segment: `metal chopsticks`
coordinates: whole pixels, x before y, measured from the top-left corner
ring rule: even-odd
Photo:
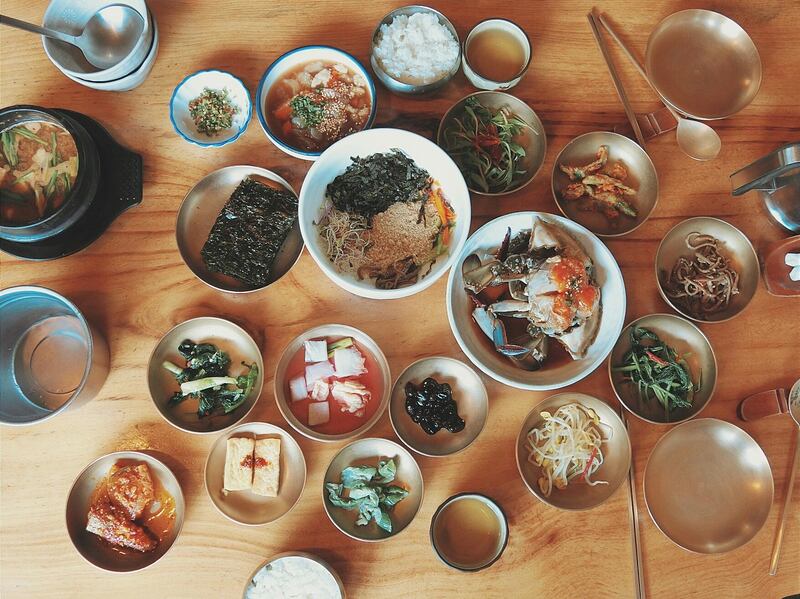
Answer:
[[[632,127],[638,142],[643,148],[647,147],[639,124],[635,114],[629,102],[623,86],[619,77],[605,41],[602,36],[598,25],[599,21],[595,7],[587,16],[589,23],[597,43],[602,53],[610,74],[617,93],[623,105],[627,117]]]
[[[641,545],[641,540],[636,493],[634,466],[634,462],[632,459],[628,474],[629,490],[629,512],[631,528],[631,536],[632,552],[635,578],[634,582],[635,590],[635,597],[638,599],[645,599],[646,595],[645,586]],[[624,408],[620,403],[619,409],[621,417],[626,430],[629,430],[628,418]]]

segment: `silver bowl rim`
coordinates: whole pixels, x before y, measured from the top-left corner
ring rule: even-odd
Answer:
[[[274,523],[283,518],[287,515],[294,509],[301,498],[306,486],[308,475],[308,468],[302,448],[295,438],[285,429],[277,425],[269,423],[265,421],[252,421],[244,423],[239,422],[232,427],[224,431],[211,445],[207,453],[203,469],[204,487],[211,503],[216,509],[221,514],[229,520],[239,525],[254,528]],[[217,445],[225,441],[239,429],[243,426],[251,426],[254,425],[263,425],[269,428],[278,429],[292,439],[299,449],[304,471],[303,484],[297,498],[287,510],[277,517],[269,521],[253,523],[243,522],[235,518],[222,510],[212,496],[208,480],[208,468],[212,454]],[[266,562],[261,566],[266,565]],[[258,569],[253,574],[257,573]]]
[[[227,289],[212,283],[203,278],[190,267],[183,252],[181,240],[178,231],[178,224],[184,215],[184,208],[188,199],[199,185],[208,179],[227,169],[238,168],[252,169],[253,174],[263,176],[277,183],[295,196],[299,200],[299,195],[285,179],[275,172],[262,167],[251,165],[229,165],[211,171],[196,182],[184,196],[176,214],[175,227],[175,238],[179,253],[184,264],[196,278],[206,285],[219,292],[237,295],[249,294],[265,290],[285,277],[296,265],[302,256],[305,247],[305,243],[300,234],[300,248],[297,255],[284,274],[263,286],[247,289]],[[294,226],[300,226],[296,219]]]
[[[390,92],[405,95],[416,95],[434,91],[445,85],[459,70],[463,53],[462,46],[457,30],[451,21],[442,12],[425,5],[414,4],[398,7],[383,16],[373,31],[370,41],[370,64],[376,76]],[[439,79],[425,84],[410,84],[401,81],[388,74],[374,57],[374,51],[376,40],[382,25],[389,25],[395,17],[409,9],[422,9],[415,12],[427,12],[436,16],[440,23],[445,26],[454,37],[459,49],[459,54],[450,70]]]
[[[72,311],[81,324],[87,343],[87,363],[79,385],[72,393],[69,399],[59,407],[38,419],[24,422],[8,422],[0,419],[0,426],[21,427],[31,426],[53,418],[73,405],[84,388],[88,380],[91,370],[94,351],[94,342],[91,329],[85,315],[71,300],[51,289],[43,286],[33,285],[20,285],[0,289],[0,302],[6,297],[15,293],[24,292],[43,294],[64,303]]]
[[[560,213],[566,218],[573,220],[567,214],[562,205],[557,193],[555,185],[557,170],[563,154],[571,145],[584,137],[599,133],[610,135],[614,138],[620,138],[625,139],[621,143],[631,143],[639,149],[647,159],[647,162],[653,173],[655,181],[655,199],[652,207],[645,217],[637,224],[633,227],[618,233],[600,233],[589,229],[592,233],[601,238],[616,238],[625,236],[633,232],[643,225],[650,217],[657,207],[660,196],[660,187],[658,179],[658,174],[654,164],[647,151],[638,144],[628,137],[615,132],[598,130],[581,134],[567,142],[557,155],[554,162],[551,174],[551,190],[554,201]]]
[[[535,404],[523,419],[522,424],[516,437],[514,448],[515,460],[519,476],[527,490],[540,501],[549,507],[568,512],[585,512],[598,507],[612,498],[625,483],[625,479],[621,478],[617,485],[605,499],[593,505],[581,507],[565,507],[556,505],[550,502],[548,498],[541,497],[528,482],[523,473],[519,458],[519,450],[525,429],[524,425],[532,413],[541,411],[541,403],[565,396],[573,396],[573,402],[579,403],[578,397],[583,398],[587,397],[605,404],[613,416],[625,432],[625,437],[628,449],[628,468],[629,470],[633,459],[633,452],[629,433],[622,418],[617,413],[614,408],[598,397],[586,393],[571,391],[563,391],[544,398]]]
[[[247,591],[250,584],[259,571],[268,565],[282,558],[291,557],[299,557],[311,560],[322,566],[332,575],[338,586],[341,595],[340,599],[346,599],[346,591],[343,583],[339,575],[333,567],[326,561],[314,554],[302,551],[285,551],[272,556],[264,561],[257,567],[252,572],[245,585],[243,592],[242,599],[247,599]]]
[[[502,197],[520,191],[530,184],[540,173],[546,160],[547,146],[547,135],[543,124],[537,113],[528,103],[514,95],[500,90],[478,90],[460,98],[448,108],[440,120],[436,135],[436,144],[449,154],[443,139],[444,125],[455,109],[461,106],[468,98],[484,95],[499,95],[521,103],[530,109],[534,116],[533,126],[539,131],[543,141],[542,158],[531,176],[525,178],[522,183],[511,189],[501,192],[484,192],[474,188],[465,180],[468,189],[471,193],[487,197]]]
[[[488,398],[488,391],[484,382],[476,370],[466,363],[458,359],[447,356],[439,355],[425,357],[417,360],[405,367],[395,379],[392,388],[388,407],[387,408],[391,425],[394,432],[404,445],[423,456],[434,458],[440,458],[458,454],[464,451],[474,443],[483,431],[488,420],[489,403]],[[432,360],[452,362],[464,367],[474,374],[477,379],[480,383],[480,387],[486,400],[486,415],[481,423],[480,427],[476,432],[474,436],[466,445],[459,449],[445,453],[435,454],[425,452],[416,447],[401,434],[392,415],[391,402],[394,395],[397,384],[407,371],[420,363],[427,362]]]
[[[364,437],[352,441],[338,450],[328,462],[320,487],[321,491],[324,510],[327,516],[336,529],[347,537],[357,541],[373,544],[381,543],[400,535],[408,529],[419,514],[424,500],[424,480],[421,468],[413,454],[401,444],[390,439],[378,437]],[[373,539],[353,535],[343,529],[332,516],[325,487],[332,464],[342,453],[353,445],[371,441],[378,441],[392,445],[398,449],[401,454],[406,454],[411,460],[419,474],[420,483],[419,488],[420,499],[416,510],[406,526],[396,532],[388,533],[386,537]]]
[[[689,320],[679,315],[668,313],[650,313],[637,318],[624,326],[607,360],[609,380],[615,396],[619,402],[627,411],[643,421],[659,426],[670,426],[684,423],[695,418],[707,407],[716,391],[719,367],[713,346],[708,338],[699,327]],[[655,421],[647,418],[632,409],[622,398],[613,377],[613,367],[611,356],[617,346],[624,338],[632,327],[652,317],[662,317],[679,321],[688,325],[695,329],[708,345],[715,372],[714,384],[705,402],[697,411],[682,419],[666,422]]]
[[[152,562],[140,568],[126,571],[117,571],[104,568],[87,558],[75,545],[69,532],[68,515],[65,508],[64,522],[67,529],[67,536],[78,554],[88,563],[99,570],[116,574],[129,574],[142,571],[151,567],[164,558],[172,549],[180,536],[185,518],[186,505],[182,487],[177,477],[172,469],[160,459],[146,452],[159,450],[144,449],[146,450],[120,450],[107,453],[96,458],[84,467],[74,478],[67,495],[67,506],[79,479],[99,461],[114,456],[119,456],[119,459],[139,459],[144,462],[151,460],[160,464],[171,476],[179,492],[177,497],[173,497],[176,501],[176,512],[179,508],[179,517],[176,517],[174,539],[164,553]],[[141,456],[137,458],[127,458],[128,453]]]
[[[681,316],[696,323],[707,324],[714,324],[726,322],[731,320],[746,310],[752,302],[758,288],[758,281],[752,296],[737,310],[725,318],[703,320],[692,316],[676,306],[667,296],[664,290],[659,273],[659,259],[665,242],[675,229],[689,221],[705,221],[709,220],[716,221],[738,233],[746,242],[749,252],[747,252],[748,258],[752,258],[758,270],[760,280],[760,264],[758,256],[749,238],[739,229],[728,221],[712,216],[696,216],[682,220],[669,229],[659,243],[654,258],[654,270],[659,294],[669,307],[676,311]]]
[[[659,531],[673,544],[683,550],[696,555],[716,555],[728,553],[749,543],[756,537],[760,529],[753,534],[750,539],[733,549],[722,552],[701,552],[683,546],[669,536],[661,527],[652,512],[647,496],[645,483],[650,462],[653,455],[659,444],[663,442],[665,438],[681,427],[695,424],[699,422],[708,421],[714,422],[718,426],[721,424],[726,426],[735,428],[739,432],[745,435],[758,449],[766,462],[770,463],[763,449],[757,441],[746,431],[740,427],[727,421],[715,418],[707,417],[689,421],[683,422],[665,433],[658,440],[653,447],[648,456],[642,476],[642,492],[647,510],[651,520]],[[774,478],[771,468],[768,469],[771,483],[770,506],[774,501]],[[762,529],[768,519],[768,515],[761,527]]]
[[[264,384],[263,354],[259,346],[248,332],[241,326],[227,319],[215,316],[198,316],[177,323],[162,335],[155,344],[149,355],[146,371],[147,386],[151,401],[159,414],[165,421],[177,429],[190,434],[203,436],[223,433],[228,431],[241,423],[251,412],[260,398]],[[261,384],[257,390],[253,390],[255,397],[250,407],[245,411],[232,423],[222,428],[204,431],[197,431],[186,428],[169,418],[158,406],[149,382],[151,369],[156,351],[166,337],[178,328],[195,321],[211,319],[218,321],[226,326],[236,329],[247,339],[251,341],[258,351],[257,360],[261,369],[259,376]]]
[[[758,81],[750,99],[738,110],[729,114],[720,116],[706,117],[695,115],[689,112],[675,104],[661,91],[653,80],[649,72],[648,75],[653,83],[653,88],[661,99],[670,107],[676,111],[692,119],[703,121],[713,121],[729,118],[737,114],[749,106],[758,94],[763,80],[763,63],[757,46],[745,29],[737,22],[731,18],[719,12],[702,8],[688,8],[671,13],[662,19],[654,28],[648,38],[645,54],[645,70],[648,62],[647,57],[650,56],[652,35],[662,24],[679,14],[688,12],[699,13],[707,13],[724,18],[727,22],[731,23],[741,30],[753,46],[759,64],[758,75]]]

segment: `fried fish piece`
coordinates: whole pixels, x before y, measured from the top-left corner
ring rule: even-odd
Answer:
[[[585,185],[591,185],[600,187],[607,191],[612,191],[617,190],[624,195],[632,196],[636,195],[636,191],[622,183],[622,182],[607,175],[598,173],[591,175],[585,177],[581,182]]]
[[[611,168],[607,170],[607,174],[612,177],[620,181],[625,181],[628,176],[628,172],[625,166],[620,162],[616,162]]]
[[[581,183],[571,183],[566,186],[562,193],[563,199],[568,200],[576,200],[582,197],[587,194],[585,186]]]
[[[567,166],[559,164],[559,168],[574,181],[580,181],[584,178],[601,170],[606,164],[608,157],[608,146],[601,145],[596,154],[596,160],[584,166]]]
[[[131,520],[139,519],[147,506],[155,498],[153,483],[147,464],[138,464],[112,470],[108,478],[107,490],[110,500],[122,509]]]
[[[128,519],[128,514],[124,509],[112,503],[108,498],[104,497],[91,506],[88,515],[86,530],[102,538],[113,545],[130,548],[142,552],[148,552],[156,548],[159,541],[148,530]]]

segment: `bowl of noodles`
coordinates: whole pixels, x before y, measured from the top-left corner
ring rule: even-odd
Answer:
[[[390,299],[410,296],[429,287],[447,271],[460,252],[468,236],[471,214],[469,192],[459,169],[443,150],[429,140],[411,132],[393,129],[374,129],[353,134],[337,142],[325,150],[309,171],[301,190],[299,201],[299,222],[303,238],[312,257],[326,275],[340,287],[355,295],[375,299]]]

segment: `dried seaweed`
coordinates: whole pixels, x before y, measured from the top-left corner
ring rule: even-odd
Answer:
[[[209,270],[233,277],[246,284],[256,287],[265,286],[269,281],[273,263],[283,243],[297,218],[298,202],[296,197],[289,192],[270,187],[245,177],[236,189],[219,214],[201,251],[201,255],[206,266]]]

